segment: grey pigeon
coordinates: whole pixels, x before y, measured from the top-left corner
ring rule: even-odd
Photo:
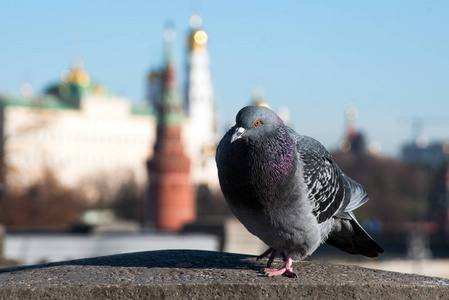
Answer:
[[[285,275],[292,277],[296,276],[291,267],[293,259],[302,260],[312,254],[323,241],[350,254],[360,254],[374,258],[384,251],[366,232],[357,221],[352,211],[368,201],[368,196],[363,186],[346,176],[334,162],[329,152],[315,139],[301,135],[285,125],[275,113],[266,107],[256,106],[248,106],[241,109],[236,117],[236,124],[224,136],[217,147],[216,158],[220,186],[230,209],[249,232],[258,237],[270,247],[260,258],[270,255],[265,272],[267,276]],[[278,250],[286,262],[282,269],[269,269]]]

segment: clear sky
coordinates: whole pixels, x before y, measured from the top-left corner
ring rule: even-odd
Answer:
[[[367,142],[380,141],[383,155],[399,155],[401,144],[412,137],[412,120],[422,119],[423,133],[432,140],[449,140],[449,1],[442,0],[428,1],[260,1],[155,1],[19,0],[0,2],[0,93],[18,93],[22,83],[29,82],[37,93],[41,92],[50,84],[58,81],[61,71],[70,67],[73,58],[80,55],[93,80],[106,86],[111,93],[127,97],[136,102],[143,101],[145,94],[145,78],[150,69],[161,65],[164,47],[162,33],[166,24],[171,21],[177,33],[176,46],[180,89],[185,77],[186,35],[189,29],[189,19],[192,14],[200,14],[203,20],[203,28],[209,35],[208,46],[221,128],[232,123],[238,110],[249,102],[255,86],[263,86],[267,100],[274,109],[285,105],[290,109],[293,129],[316,138],[332,151],[344,134],[344,110],[352,104],[358,108],[357,126],[365,133]]]

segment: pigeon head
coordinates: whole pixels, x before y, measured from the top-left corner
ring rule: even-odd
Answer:
[[[284,125],[283,121],[270,109],[262,106],[246,106],[239,111],[236,117],[236,123],[234,132],[231,139],[231,143],[232,143],[238,140],[249,141],[255,141],[267,136],[267,135],[274,134],[279,127]]]
[[[294,177],[297,167],[296,143],[289,134],[290,130],[274,112],[266,107],[256,106],[248,106],[241,109],[236,116],[236,125],[229,130],[218,146],[216,158],[221,188],[228,200],[233,202],[234,206],[240,207],[245,206],[254,209],[273,205],[278,196],[287,191],[282,188]]]

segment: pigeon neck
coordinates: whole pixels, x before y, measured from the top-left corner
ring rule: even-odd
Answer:
[[[249,178],[252,186],[253,186],[258,198],[264,207],[270,206],[272,202],[278,199],[284,189],[283,188],[294,175],[297,166],[296,159],[296,144],[288,133],[285,127],[280,127],[274,136],[270,138],[257,141],[251,146],[253,149],[248,153],[252,153],[249,158],[250,174]]]

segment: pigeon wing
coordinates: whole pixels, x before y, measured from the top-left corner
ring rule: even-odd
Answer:
[[[297,139],[297,150],[303,165],[303,175],[308,191],[308,196],[314,207],[313,212],[316,216],[319,224],[326,221],[338,213],[342,208],[346,207],[350,200],[351,194],[351,190],[348,179],[334,162],[329,152],[317,141],[308,137],[303,136]]]

